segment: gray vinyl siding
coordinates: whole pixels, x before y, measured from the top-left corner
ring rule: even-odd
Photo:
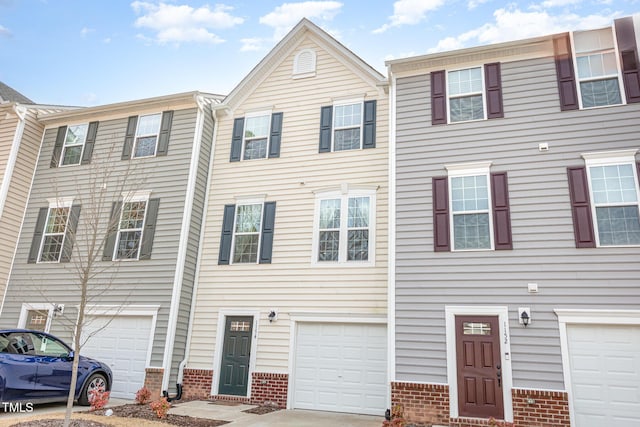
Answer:
[[[65,315],[52,321],[51,332],[69,340],[73,336],[68,324],[75,319],[75,308],[79,286],[74,284],[77,277],[73,272],[74,263],[86,247],[83,242],[89,210],[87,183],[93,178],[102,179],[95,171],[102,158],[109,162],[112,174],[106,184],[109,192],[109,200],[101,206],[100,217],[104,227],[108,223],[112,202],[118,199],[122,191],[118,181],[124,176],[129,176],[126,190],[151,190],[151,198],[159,198],[160,202],[151,259],[136,261],[102,261],[102,251],[98,258],[94,284],[100,284],[102,292],[90,298],[89,304],[112,305],[128,305],[135,304],[159,306],[150,366],[162,366],[165,342],[185,203],[185,193],[189,174],[197,108],[174,111],[168,155],[127,161],[120,160],[127,124],[127,117],[111,118],[101,121],[99,116],[91,119],[100,121],[91,164],[54,168],[49,168],[58,126],[46,128],[43,144],[20,238],[3,312],[0,321],[1,327],[16,327],[22,302],[65,303]],[[73,196],[82,204],[76,242],[70,263],[46,263],[28,264],[27,260],[39,209],[49,205],[48,199]],[[128,116],[146,112],[130,111]]]
[[[180,298],[178,321],[176,327],[176,336],[173,351],[172,366],[169,383],[171,391],[177,381],[177,376],[180,363],[184,360],[188,332],[188,328],[198,256],[199,243],[203,219],[210,164],[210,160],[213,138],[214,123],[209,106],[202,114],[203,122],[203,127],[201,139],[201,147],[199,151],[193,204],[188,235],[187,252],[184,267],[184,274]]]
[[[501,63],[505,118],[446,125],[431,126],[430,82],[428,74],[400,78],[397,82],[396,237],[396,380],[447,384],[445,329],[445,305],[508,306],[509,312],[514,387],[564,390],[558,323],[553,310],[559,308],[635,309],[640,305],[640,248],[615,248],[575,249],[566,167],[584,165],[580,153],[639,148],[640,104],[561,112],[553,57]],[[432,176],[446,176],[444,165],[492,160],[491,172],[508,172],[513,250],[458,252],[433,252]],[[531,307],[533,322],[527,329],[517,324],[517,309],[521,306]],[[539,294],[528,294],[526,285],[531,282],[538,283]],[[549,143],[549,152],[538,152],[538,143]]]

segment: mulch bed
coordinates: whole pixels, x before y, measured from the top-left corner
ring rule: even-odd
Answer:
[[[269,405],[265,405],[261,406],[257,406],[257,407],[245,410],[242,412],[260,415],[267,414],[276,411],[281,410],[278,407]]]
[[[11,427],[59,427],[63,425],[63,420],[59,419],[45,419],[33,421],[23,422],[11,425]],[[71,420],[70,427],[111,427],[111,425],[88,420]]]
[[[188,427],[215,427],[229,423],[225,421],[211,419],[169,414],[163,419],[158,418],[156,414],[148,405],[126,404],[127,405],[116,406],[109,408],[113,411],[112,415],[125,418],[140,418],[152,421],[161,422],[170,425]],[[103,415],[107,409],[92,411],[92,414],[99,415]],[[83,424],[77,427],[85,427]]]

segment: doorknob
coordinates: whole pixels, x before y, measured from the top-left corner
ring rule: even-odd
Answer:
[[[497,374],[498,387],[501,387],[501,374],[500,365],[497,365],[497,369],[498,369],[496,376]]]

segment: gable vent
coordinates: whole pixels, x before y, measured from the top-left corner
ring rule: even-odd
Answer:
[[[316,68],[316,55],[314,51],[309,49],[305,49],[298,53],[294,59],[293,74],[293,78],[299,78],[310,77],[315,76]]]

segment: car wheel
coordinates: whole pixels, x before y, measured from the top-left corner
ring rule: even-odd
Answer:
[[[107,392],[107,381],[104,375],[97,373],[93,373],[86,382],[78,399],[78,403],[83,406],[89,406],[89,399],[91,391],[100,389]]]

